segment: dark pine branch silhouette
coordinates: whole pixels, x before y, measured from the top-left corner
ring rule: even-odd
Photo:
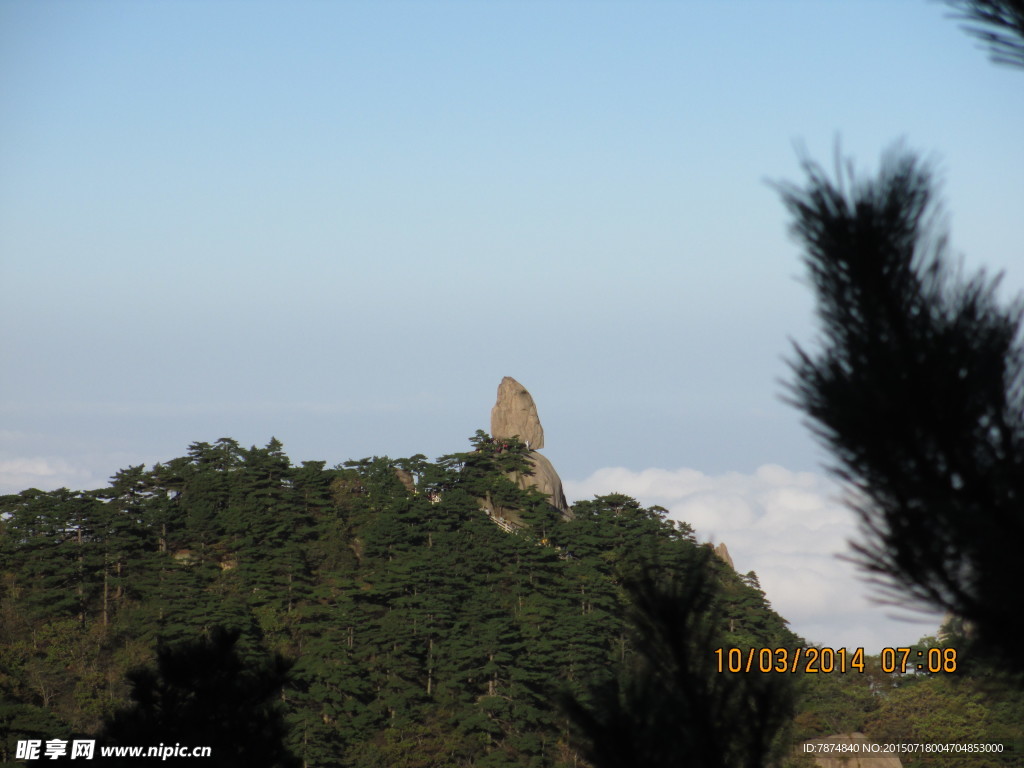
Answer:
[[[278,697],[287,677],[290,664],[277,654],[249,663],[244,662],[235,647],[240,632],[216,627],[208,638],[174,645],[162,645],[157,649],[157,669],[141,668],[129,673],[132,705],[115,713],[106,723],[98,739],[101,745],[149,746],[182,744],[189,747],[208,746],[212,748],[210,765],[231,767],[293,768],[301,763],[284,747],[286,726],[279,707]],[[204,762],[191,757],[171,758],[160,763],[170,765]],[[127,757],[123,764],[128,765],[133,761]]]
[[[993,61],[1019,67],[1024,67],[1024,0],[946,0],[946,4],[957,10],[953,17],[969,23],[964,25],[967,31],[984,42],[988,47]]]
[[[834,473],[853,487],[865,541],[855,547],[860,564],[893,602],[921,604],[951,612],[975,625],[979,649],[1008,669],[1024,670],[1018,643],[1024,632],[1024,594],[1020,589],[1020,563],[1024,549],[1024,352],[1020,337],[1022,306],[1020,300],[1003,307],[995,296],[998,281],[981,272],[966,280],[948,266],[947,240],[936,225],[933,174],[918,157],[898,149],[887,154],[877,179],[858,182],[849,168],[832,182],[816,164],[806,160],[807,186],[778,185],[784,202],[794,219],[793,232],[803,245],[824,331],[816,354],[797,347],[791,400],[808,414],[815,432],[835,457]]]
[[[781,743],[778,736],[792,716],[793,698],[790,675],[718,672],[714,650],[721,647],[721,615],[714,607],[714,578],[709,551],[684,574],[650,571],[625,585],[633,606],[628,616],[634,653],[626,658],[617,680],[591,692],[586,699],[568,697],[562,705],[574,727],[577,742],[587,761],[597,768],[671,768],[684,765],[693,768],[759,768],[771,764]]]

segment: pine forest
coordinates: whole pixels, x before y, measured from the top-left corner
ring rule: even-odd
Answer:
[[[666,765],[687,753],[693,765],[811,764],[792,753],[797,741],[857,729],[876,739],[945,739],[969,722],[973,738],[1021,739],[1024,698],[983,669],[956,675],[883,675],[869,661],[866,672],[827,675],[735,674],[714,670],[714,648],[789,648],[806,646],[772,609],[753,572],[741,576],[698,541],[690,527],[620,494],[578,502],[564,515],[539,492],[515,485],[509,474],[528,472],[527,445],[477,432],[466,451],[437,459],[372,457],[329,468],[320,460],[293,465],[277,440],[247,449],[230,439],[193,443],[185,455],[151,467],[128,466],[97,491],[26,491],[0,498],[0,761],[14,765],[17,740],[86,737],[113,744],[185,743],[214,745],[213,765],[421,768],[433,766],[517,766]],[[930,755],[920,765],[953,765],[948,756]],[[1007,754],[991,764],[980,756],[971,765],[1012,765]]]

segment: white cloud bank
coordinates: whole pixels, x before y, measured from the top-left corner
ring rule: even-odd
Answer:
[[[755,571],[773,607],[790,622],[793,630],[809,641],[831,647],[863,647],[871,654],[883,647],[905,645],[935,631],[941,618],[878,604],[871,599],[870,588],[857,577],[854,566],[836,556],[850,551],[847,541],[857,538],[855,515],[840,502],[840,488],[823,476],[809,472],[793,472],[777,465],[763,465],[754,474],[729,473],[713,477],[692,469],[634,471],[623,468],[600,469],[584,480],[564,482],[569,499],[584,499],[609,493],[625,493],[647,506],[658,505],[670,510],[670,518],[690,523],[701,541],[725,542],[738,572]]]

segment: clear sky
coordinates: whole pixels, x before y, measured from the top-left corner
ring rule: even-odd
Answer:
[[[780,401],[791,339],[814,339],[813,304],[781,203],[766,181],[800,179],[797,146],[829,165],[837,143],[867,173],[897,139],[937,161],[954,245],[968,266],[1006,271],[1006,297],[1024,288],[1024,72],[994,65],[937,2],[916,1],[558,2],[65,2],[0,0],[0,418],[0,489],[99,486],[120,467],[180,456],[191,442],[227,436],[261,446],[276,435],[294,461],[457,452],[487,419],[501,376],[513,375],[534,393],[546,431],[546,453],[577,498],[616,489],[688,517],[702,537],[726,541],[740,571],[756,569],[774,604],[809,639],[828,644],[905,644],[931,629],[891,623],[866,603],[867,591],[833,558],[853,524],[822,477],[821,458],[796,412]]]

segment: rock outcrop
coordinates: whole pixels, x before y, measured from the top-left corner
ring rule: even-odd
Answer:
[[[733,561],[724,542],[722,542],[713,548],[716,555],[734,570],[735,568]]]
[[[416,492],[414,476],[407,470],[395,467],[393,471],[399,480],[410,494],[412,494]]]
[[[533,473],[529,475],[513,473],[512,478],[523,490],[532,487],[548,496],[551,504],[568,517],[570,513],[559,475],[549,460],[537,451],[544,446],[544,434],[533,398],[524,386],[511,377],[505,376],[499,385],[496,402],[491,412],[491,436],[496,439],[516,437],[530,448],[528,457]]]
[[[814,751],[814,745],[823,744],[835,745],[842,744],[854,744],[865,745],[874,744],[863,733],[853,732],[804,741],[797,753],[811,755],[814,759],[816,768],[902,768],[902,763],[896,755],[879,752],[868,752],[862,745],[859,752],[841,752],[821,753]],[[810,751],[804,745],[811,745]]]
[[[497,400],[491,412],[491,436],[496,439],[516,437],[532,450],[541,450],[544,446],[544,434],[533,398],[527,390],[514,378],[505,376],[498,387]]]
[[[551,504],[562,512],[563,516],[571,515],[563,490],[562,483],[558,474],[550,461],[544,456],[536,451],[530,451],[528,457],[534,474],[528,475],[522,475],[513,472],[513,480],[523,489],[533,487],[548,496]]]

